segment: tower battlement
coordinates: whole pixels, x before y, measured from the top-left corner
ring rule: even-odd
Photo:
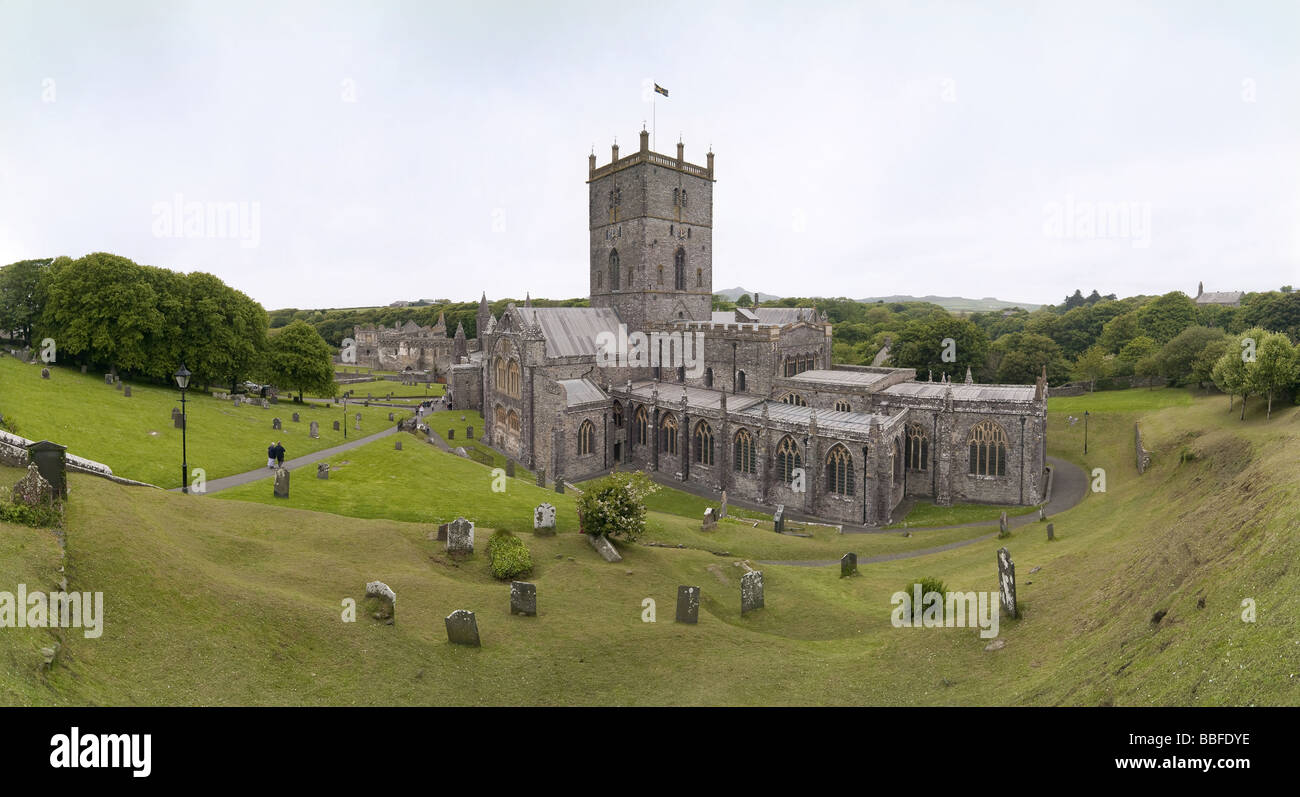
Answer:
[[[714,155],[711,151],[707,153],[707,166],[702,166],[688,162],[684,159],[684,144],[678,142],[676,158],[652,151],[649,147],[649,133],[643,129],[640,134],[640,147],[637,152],[620,158],[618,143],[611,146],[611,163],[597,167],[595,153],[589,156],[589,182],[642,163],[647,163],[675,170],[692,176],[714,181]]]

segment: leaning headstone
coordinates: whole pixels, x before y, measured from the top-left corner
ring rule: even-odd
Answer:
[[[468,426],[466,432],[466,439],[474,439],[474,429],[472,426]]]
[[[510,608],[511,613],[515,615],[532,616],[537,616],[536,599],[536,586],[532,583],[515,581],[511,583]]]
[[[1014,564],[1007,548],[1003,547],[997,550],[997,556],[1002,607],[1010,616],[1017,617],[1015,570]]]
[[[373,609],[372,616],[378,620],[387,620],[390,625],[395,618],[395,606],[396,596],[394,591],[383,582],[378,580],[366,583],[365,595],[369,604],[368,610]]]
[[[124,397],[131,397],[132,394],[130,385],[125,385],[123,391]]]
[[[310,426],[309,436],[314,439],[319,438],[319,425],[317,421],[311,421]]]
[[[340,431],[340,422],[336,420],[334,421],[333,422],[333,431]]]
[[[402,450],[402,442],[401,440],[397,440],[396,442],[395,440],[395,450],[400,451]]]
[[[480,647],[480,639],[475,617],[473,612],[461,609],[454,612],[446,617],[445,622],[449,643]]]
[[[513,478],[515,475],[515,464],[513,459],[507,459],[505,469],[507,477]]]
[[[447,526],[446,550],[452,557],[462,557],[472,555],[474,551],[474,524],[463,517],[459,517]]]
[[[447,439],[451,440],[455,440],[454,433],[455,435],[455,430],[453,429],[449,429]]]
[[[273,430],[281,430],[282,428],[281,420],[277,417],[278,418],[273,418],[272,426]]]
[[[317,478],[323,480],[329,480],[330,466],[328,462],[320,462],[318,465]]]
[[[750,571],[743,575],[741,581],[741,611],[742,615],[754,610],[765,607],[762,571]]]
[[[705,509],[701,529],[703,531],[708,531],[716,528],[716,520],[713,507],[709,507]]]
[[[721,490],[721,502],[717,516],[719,519],[727,517],[728,513],[728,502],[726,490]]]
[[[697,624],[700,599],[700,587],[680,585],[677,592],[676,615],[676,622],[692,624]]]
[[[1008,521],[1006,512],[1002,511],[999,518],[999,536],[1005,536],[1008,534]]]
[[[464,447],[457,447],[453,452],[454,454],[463,458],[468,458],[468,453]]]
[[[297,411],[292,414],[292,422],[296,423],[300,422],[300,415]]]
[[[604,535],[586,535],[590,544],[607,562],[612,563],[622,562],[622,558],[613,545]]]
[[[538,468],[535,473],[536,479],[536,486],[541,487],[545,487],[545,468]]]
[[[1054,541],[1054,523],[1047,523],[1047,541]]]
[[[556,509],[553,504],[544,503],[537,506],[534,513],[534,531],[544,534],[553,534],[556,526]]]
[[[841,578],[851,576],[857,573],[857,553],[850,552],[845,554],[841,559]]]
[[[50,372],[48,368],[42,368],[41,374],[41,378],[45,380],[50,379]]]
[[[784,510],[785,508],[783,504],[779,504],[773,517],[774,521],[774,530],[779,533],[784,532]]]
[[[289,488],[290,474],[289,470],[281,467],[276,470],[274,480],[274,496],[277,498],[289,498]]]
[[[1040,506],[1038,510],[1038,522],[1042,522],[1046,521],[1046,517],[1044,507]]]

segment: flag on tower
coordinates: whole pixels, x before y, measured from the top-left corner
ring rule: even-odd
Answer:
[[[656,83],[654,86],[654,91],[666,97],[670,95],[667,89],[660,86]]]

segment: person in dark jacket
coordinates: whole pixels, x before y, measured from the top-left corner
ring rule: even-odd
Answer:
[[[268,461],[267,468],[274,468],[275,466],[276,443],[273,443],[268,446],[267,452],[268,456]]]
[[[285,448],[277,441],[275,445],[275,458],[277,467],[283,467],[284,460],[286,452]]]

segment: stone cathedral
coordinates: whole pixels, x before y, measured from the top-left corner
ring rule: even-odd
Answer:
[[[485,294],[478,313],[478,346],[452,364],[449,386],[455,406],[479,409],[485,418],[485,439],[494,448],[553,479],[576,481],[618,469],[637,469],[670,481],[838,522],[884,526],[904,496],[949,503],[1037,504],[1045,497],[1046,384],[1042,377],[1032,386],[965,384],[917,380],[914,369],[834,365],[831,361],[832,324],[812,308],[760,308],[712,312],[714,153],[708,152],[705,166],[687,162],[680,142],[675,157],[650,151],[648,133],[642,130],[638,150],[622,156],[616,143],[609,163],[598,166],[594,153],[588,162],[590,308],[543,308],[510,304],[498,319],[490,313]],[[610,341],[635,341],[633,356],[610,357]]]

